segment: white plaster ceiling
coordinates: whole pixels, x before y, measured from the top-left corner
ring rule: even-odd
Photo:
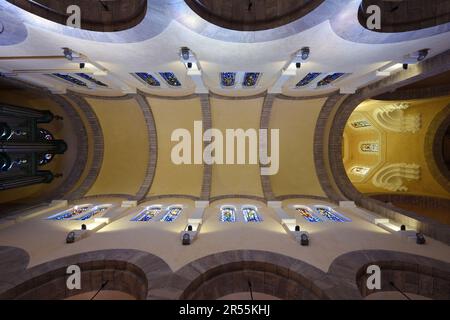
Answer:
[[[335,33],[327,20],[307,30],[285,38],[265,42],[247,43],[217,40],[201,35],[173,19],[162,32],[153,38],[144,41],[131,43],[114,43],[91,41],[73,37],[47,30],[46,25],[53,23],[35,24],[26,21],[28,35],[24,41],[16,45],[0,46],[0,56],[36,56],[61,55],[63,47],[68,47],[85,55],[108,70],[108,76],[95,76],[99,80],[107,83],[116,90],[70,88],[82,91],[96,91],[95,94],[117,95],[126,92],[134,92],[136,88],[151,93],[163,95],[185,95],[195,92],[195,84],[186,74],[186,69],[179,57],[179,48],[186,45],[194,52],[201,66],[203,81],[208,89],[218,94],[238,96],[256,94],[270,89],[280,76],[282,68],[291,61],[292,55],[304,46],[309,46],[311,50],[310,57],[293,78],[286,82],[282,90],[284,94],[295,96],[319,95],[333,91],[340,87],[357,88],[375,80],[374,71],[390,62],[401,62],[405,55],[423,48],[431,48],[430,57],[450,49],[450,33],[445,33],[426,38],[396,43],[378,44],[357,43],[344,40]],[[259,72],[263,74],[255,89],[221,89],[219,75],[220,71],[244,71]],[[180,89],[166,88],[153,89],[143,84],[130,75],[131,72],[156,72],[173,70],[183,85]],[[292,87],[309,72],[320,72],[324,73],[339,72],[350,73],[350,75],[337,82],[335,87],[323,90],[313,89],[296,89]],[[20,69],[49,69],[57,67],[65,68],[69,66],[69,61],[42,60],[0,60],[0,71],[5,72]],[[22,74],[18,77],[58,90],[62,90],[68,86],[59,80],[37,74]],[[0,36],[8,38],[8,29]],[[35,20],[43,20],[34,16]]]

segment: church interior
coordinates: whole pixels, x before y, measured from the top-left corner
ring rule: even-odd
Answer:
[[[0,300],[449,300],[450,295],[450,1],[316,0],[0,0]]]

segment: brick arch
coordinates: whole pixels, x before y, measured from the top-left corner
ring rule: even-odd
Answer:
[[[248,282],[250,281],[254,292],[264,293],[283,299],[334,299],[345,298],[338,293],[343,288],[349,288],[346,297],[356,299],[360,298],[355,286],[342,283],[337,279],[333,279],[322,271],[302,261],[283,255],[271,252],[255,250],[234,250],[213,254],[196,260],[184,266],[174,274],[173,284],[168,292],[172,293],[172,298],[183,299],[216,299],[232,293],[249,291]]]
[[[442,261],[422,256],[400,252],[384,250],[362,250],[346,253],[336,258],[332,263],[328,272],[331,276],[336,277],[349,282],[356,282],[359,291],[362,297],[365,297],[376,292],[396,291],[391,282],[398,288],[404,292],[409,293],[416,294],[434,299],[450,299],[450,264]],[[366,271],[369,265],[376,265],[380,267],[381,273],[381,290],[369,290],[366,285],[368,275]]]
[[[7,280],[0,280],[0,299],[64,299],[81,293],[99,290],[103,283],[108,282],[104,289],[126,292],[138,299],[146,299],[148,290],[153,287],[160,277],[173,274],[170,267],[159,257],[146,252],[130,249],[110,249],[81,253],[47,262],[29,269],[21,268]],[[69,265],[78,265],[81,269],[81,290],[68,290],[66,284],[67,277],[66,270]],[[0,258],[9,253],[9,260],[13,260],[16,266],[27,264],[28,260],[18,248],[6,247],[0,247]],[[9,265],[1,264],[0,268],[9,270]],[[1,275],[4,270],[0,270]]]

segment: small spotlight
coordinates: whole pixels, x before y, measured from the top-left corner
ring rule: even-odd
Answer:
[[[298,232],[300,231],[300,226],[298,225],[295,226],[295,231]]]
[[[301,50],[301,56],[302,60],[304,60],[308,59],[310,52],[310,48],[308,47],[303,47]]]
[[[419,61],[419,62],[424,60],[427,56],[429,52],[429,49],[421,49],[423,50],[419,50],[418,53],[417,61]]]
[[[403,64],[403,69],[406,70],[408,69],[408,64],[406,63]]]
[[[66,238],[66,243],[74,243],[75,241],[75,232],[71,231],[72,232],[69,232]]]
[[[405,225],[401,225],[400,228],[401,231],[406,231],[406,226]]]
[[[183,59],[187,61],[188,59],[189,61],[190,53],[190,49],[186,47],[182,47],[181,50],[181,54]]]
[[[73,51],[71,49],[67,48],[63,48],[63,52],[64,56],[67,60],[72,61],[73,59]]]
[[[299,62],[296,63],[296,68],[299,69],[301,68],[301,63]]]
[[[303,246],[308,246],[309,244],[309,239],[308,235],[304,233],[304,234],[301,235],[300,245],[301,244]]]
[[[190,69],[191,69],[193,65],[192,62],[188,62],[187,64],[187,68]]]
[[[190,245],[191,241],[190,236],[188,233],[184,233],[183,236],[182,241],[182,245]]]
[[[426,243],[426,240],[423,234],[421,233],[416,233],[416,243],[420,245],[422,245]]]
[[[85,63],[80,63],[79,65],[80,69],[84,69],[85,67]]]

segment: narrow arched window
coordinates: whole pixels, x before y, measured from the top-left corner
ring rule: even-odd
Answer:
[[[80,215],[87,212],[92,206],[92,204],[81,204],[83,205],[78,205],[74,206],[71,208],[64,211],[51,216],[46,219],[50,220],[66,220],[71,219]]]
[[[305,206],[296,206],[295,208],[296,212],[302,216],[303,218],[309,222],[313,222],[313,223],[322,221],[321,219],[314,215],[313,211],[309,208]]]
[[[259,215],[256,207],[254,206],[245,206],[242,208],[242,212],[244,217],[245,222],[258,222],[262,221],[261,217]]]
[[[232,206],[224,206],[220,208],[221,213],[220,220],[222,222],[235,222],[236,220],[236,208]]]
[[[108,209],[112,207],[112,205],[110,204],[106,204],[102,205],[98,205],[88,210],[88,212],[80,217],[77,217],[76,220],[87,220],[93,217],[97,217],[101,214],[106,212]]]
[[[346,222],[351,221],[350,219],[337,212],[331,208],[326,206],[315,206],[316,213],[327,219],[336,222]]]
[[[168,208],[167,209],[165,214],[161,219],[161,221],[170,222],[172,222],[176,220],[181,213],[182,211],[182,207],[180,206],[172,206]]]
[[[148,206],[139,212],[139,214],[134,217],[131,221],[150,221],[162,211],[161,206]]]

